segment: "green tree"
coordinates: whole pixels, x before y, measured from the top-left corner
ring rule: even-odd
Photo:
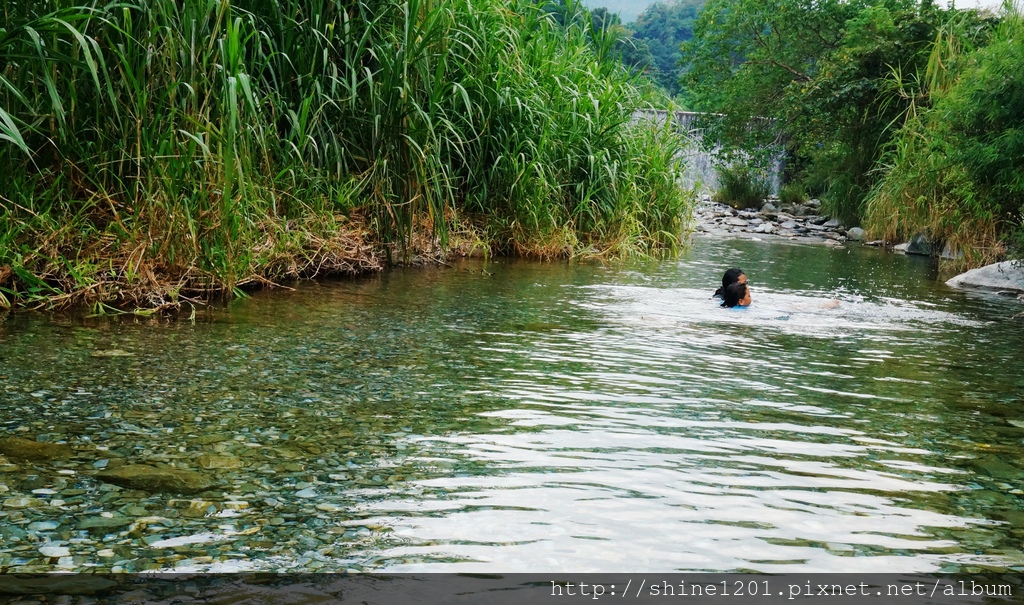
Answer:
[[[710,0],[700,17],[693,40],[684,47],[684,55],[694,65],[686,78],[698,108],[728,115],[720,122],[719,135],[736,147],[756,148],[784,136],[792,158],[791,167],[812,193],[822,196],[827,211],[849,223],[858,222],[865,197],[872,184],[872,169],[911,100],[886,94],[886,80],[892,71],[915,73],[926,63],[935,34],[947,14],[929,1],[903,0]],[[750,129],[752,117],[774,118],[770,128]]]
[[[675,0],[668,2],[657,2],[647,7],[634,22],[627,26],[632,32],[632,36],[638,45],[648,49],[652,62],[651,68],[646,71],[650,77],[672,95],[679,95],[683,92],[680,81],[685,68],[682,64],[682,52],[681,45],[692,38],[699,13],[704,4],[704,0]]]

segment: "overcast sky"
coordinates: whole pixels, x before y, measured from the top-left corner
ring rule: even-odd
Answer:
[[[606,6],[610,11],[618,13],[625,23],[635,20],[645,7],[658,0],[583,0],[583,4],[591,8]],[[998,9],[1002,4],[1001,0],[954,0],[957,8],[985,8]],[[947,0],[936,0],[940,5],[944,4],[948,5]],[[1017,0],[1023,3],[1024,0]],[[659,0],[664,2],[669,0]]]
[[[1002,4],[1001,0],[957,0],[954,5],[958,8],[978,8],[976,7],[998,9]]]

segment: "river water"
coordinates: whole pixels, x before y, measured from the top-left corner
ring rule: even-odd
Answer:
[[[926,261],[877,250],[739,241],[702,242],[679,259],[607,265],[471,261],[451,268],[394,270],[366,279],[301,284],[234,302],[226,310],[177,321],[7,316],[0,325],[0,435],[69,445],[72,457],[54,460],[0,459],[0,570],[520,571],[959,571],[1024,569],[1024,467],[1023,336],[1014,299],[949,289]],[[189,495],[148,492],[105,483],[95,473],[134,464],[193,470],[218,483],[212,490]],[[748,273],[755,303],[748,310],[724,310],[708,297],[727,267],[740,266]],[[832,297],[843,302],[833,310],[817,304]]]

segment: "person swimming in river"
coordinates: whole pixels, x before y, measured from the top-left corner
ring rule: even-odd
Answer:
[[[723,299],[722,306],[731,308],[736,307],[745,307],[751,304],[751,299],[750,290],[746,282],[737,281],[726,287],[723,293]]]
[[[723,299],[721,306],[729,307],[742,306],[746,306],[750,304],[750,294],[747,284],[747,277],[741,269],[737,268],[732,268],[726,271],[722,279],[722,287],[718,288],[713,295],[713,297],[719,297]]]
[[[726,271],[722,279],[722,286],[716,290],[713,296],[722,298],[721,306],[731,308],[749,306],[752,301],[747,276],[740,268],[732,268]],[[841,305],[841,301],[833,299],[818,301],[788,305],[789,310],[803,310],[819,308],[828,309],[833,309]]]

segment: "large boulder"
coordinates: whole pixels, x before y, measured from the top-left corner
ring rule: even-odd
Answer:
[[[69,459],[74,451],[69,445],[46,442],[41,442],[14,437],[0,438],[0,453],[14,460],[41,461]]]
[[[996,291],[1015,291],[1024,292],[1024,263],[1017,261],[1004,261],[968,271],[947,281],[947,285],[954,287],[982,289]]]
[[[215,482],[203,474],[192,471],[168,468],[159,468],[146,465],[128,465],[97,473],[96,477],[103,481],[124,487],[150,492],[166,492],[187,494],[204,491],[214,486]]]
[[[916,255],[931,256],[933,253],[933,246],[925,234],[919,233],[912,237],[906,250],[906,254]]]
[[[5,574],[5,578],[0,584],[0,594],[33,596],[46,595],[92,595],[106,592],[117,586],[118,582],[110,578],[100,577],[89,574],[52,574],[26,575]],[[59,602],[63,599],[52,599],[52,602]],[[39,602],[34,598],[27,602]]]

